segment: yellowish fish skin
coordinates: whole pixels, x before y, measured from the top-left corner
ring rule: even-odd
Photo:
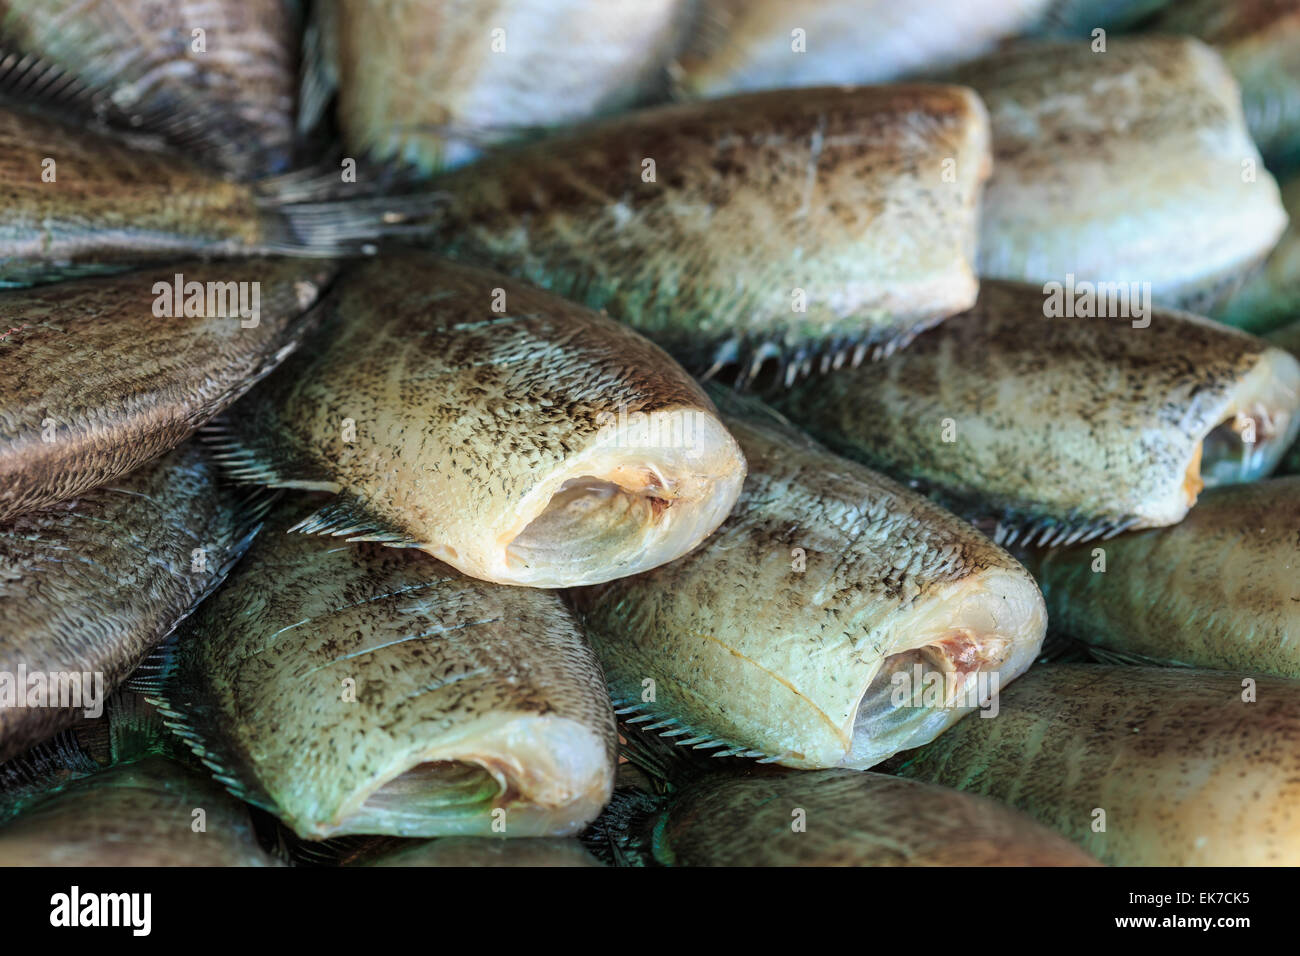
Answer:
[[[1171,668],[1063,664],[1037,666],[1003,693],[996,719],[968,718],[919,751],[898,771],[901,775],[1003,800],[1064,835],[1110,866],[1271,866],[1300,864],[1300,819],[1293,810],[1300,795],[1300,757],[1294,744],[1300,734],[1300,683],[1248,673],[1228,673]]]
[[[230,797],[215,781],[157,756],[103,770],[60,788],[0,830],[0,865],[20,867],[168,867],[191,866],[260,867],[285,865],[260,848],[247,807]],[[202,810],[203,828],[196,827],[196,810]]]
[[[434,181],[447,203],[422,242],[448,257],[497,269],[607,313],[648,336],[693,369],[778,358],[786,368],[888,353],[912,335],[973,303],[977,288],[974,265],[977,208],[981,186],[989,173],[988,129],[983,105],[969,90],[949,86],[903,85],[770,92],[640,111],[497,154]]]
[[[303,316],[335,272],[332,263],[292,259],[215,263],[188,261],[163,268],[0,293],[7,329],[0,333],[0,515],[0,521],[61,501],[120,477],[179,444],[197,428],[239,398],[292,352],[311,323]],[[202,315],[179,315],[174,289],[179,275],[183,289],[200,282],[204,290]],[[225,302],[209,313],[206,290],[211,283],[220,284]],[[239,315],[241,287],[248,304],[256,303],[256,314]]]
[[[1099,548],[1089,544],[1025,555],[1044,593],[1053,628],[1091,645],[1160,662],[1300,679],[1300,477],[1288,477],[1209,490],[1179,525],[1120,536]]]
[[[9,759],[73,723],[107,697],[223,577],[246,548],[256,510],[245,507],[245,495],[217,485],[217,468],[191,443],[115,482],[0,525],[0,667],[13,698],[0,691],[0,760]],[[32,700],[33,675],[77,675],[78,696],[61,679],[62,705],[55,707],[54,694]],[[28,675],[28,686],[18,686],[20,668]]]
[[[944,788],[877,773],[834,769],[791,773],[708,774],[670,793],[662,805],[618,834],[619,851],[637,863],[670,866],[1096,866],[1096,861],[1066,840],[1009,807]]]
[[[565,125],[630,106],[662,85],[662,69],[681,29],[683,0],[508,0],[337,0],[328,29],[336,30],[340,129],[349,148],[374,160],[409,164],[426,173],[460,165],[476,157],[485,147],[544,128]]]
[[[303,530],[417,546],[476,578],[537,587],[564,587],[607,580],[656,566],[689,551],[721,523],[741,490],[744,458],[699,386],[667,355],[623,325],[550,294],[493,274],[415,253],[369,262],[344,277],[323,305],[324,325],[284,370],[248,397],[216,439],[235,476],[268,484],[340,492],[339,499],[303,525]]]
[[[750,465],[746,486],[730,517],[709,540],[684,558],[647,573],[568,593],[604,666],[618,707],[696,747],[706,741],[795,768],[870,767],[897,752],[931,739],[982,702],[976,688],[995,693],[1029,667],[1041,644],[1047,621],[1041,596],[1027,573],[1015,560],[966,523],[896,483],[818,446],[757,403],[729,402],[721,391],[714,394]],[[929,706],[918,688],[901,706],[895,698],[894,674],[911,679],[915,667],[945,682],[943,699]],[[652,703],[645,703],[646,679],[653,681]]]
[[[502,587],[471,579],[422,554],[370,545],[355,546],[286,532],[306,510],[299,504],[279,508],[225,588],[208,600],[137,681],[175,730],[236,795],[275,814],[306,840],[366,832],[402,836],[563,836],[573,834],[597,814],[611,793],[616,756],[614,722],[598,663],[557,595],[536,589]]]
[[[1110,38],[1104,52],[1094,52],[1088,41],[1021,43],[953,73],[952,80],[975,87],[989,109],[994,152],[993,175],[986,187],[980,221],[979,274],[983,277],[1037,282],[1065,282],[1068,276],[1093,282],[1148,284],[1155,303],[1203,312],[1224,299],[1268,254],[1288,224],[1276,183],[1265,167],[1244,123],[1238,85],[1219,56],[1202,42],[1186,37]]]
[[[1048,315],[1048,295],[1033,285],[984,281],[976,308],[941,324],[883,363],[803,382],[773,396],[774,406],[836,450],[895,476],[918,480],[967,516],[996,528],[997,541],[1069,544],[1129,529],[1170,525],[1183,519],[1202,487],[1267,476],[1300,428],[1300,365],[1293,356],[1253,336],[1190,314],[1158,309],[1134,318]],[[1254,444],[1243,442],[1247,418],[1254,429]]]
[[[156,132],[215,167],[249,179],[286,170],[291,160],[297,17],[292,0],[3,0],[0,4],[0,44],[40,61],[41,67],[26,66],[20,82],[35,85],[30,76],[45,66],[77,79],[87,91],[76,103],[132,131]]]

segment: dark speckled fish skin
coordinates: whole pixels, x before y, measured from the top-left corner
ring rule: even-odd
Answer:
[[[1000,714],[994,719],[968,718],[919,751],[898,770],[901,775],[988,796],[1015,806],[1071,839],[1109,865],[1152,866],[1300,865],[1300,749],[1300,683],[1281,679],[1186,669],[1063,664],[1037,666],[1002,694]],[[1256,701],[1243,701],[1243,677],[1255,679]],[[1105,831],[1093,831],[1096,808],[1106,811]]]
[[[562,587],[607,580],[671,561],[699,543],[723,521],[743,482],[744,458],[701,389],[668,355],[624,325],[548,293],[495,274],[414,253],[368,262],[341,278],[323,305],[323,325],[284,368],[238,406],[237,414],[213,430],[221,458],[239,480],[340,493],[301,530],[419,547],[476,578],[537,587]],[[346,418],[356,425],[353,442],[342,438]]]
[[[508,149],[433,181],[448,202],[425,243],[448,257],[498,269],[610,314],[656,341],[695,371],[720,361],[745,363],[776,357],[797,367],[809,357],[845,360],[896,347],[919,330],[969,306],[975,297],[974,232],[979,191],[989,171],[987,124],[982,104],[968,90],[945,86],[897,86],[778,91],[641,111],[514,149]],[[655,182],[643,181],[643,160],[653,158]],[[794,290],[806,293],[806,311],[795,311]],[[946,159],[954,160],[952,181],[944,181]]]
[[[202,598],[218,584],[245,547],[256,510],[243,507],[246,494],[217,486],[217,468],[191,443],[121,480],[0,525],[0,672],[16,676],[21,665],[28,672],[102,672],[104,696],[111,692]],[[0,707],[0,760],[7,759],[74,723],[86,707]],[[202,548],[202,565],[196,572],[195,549]]]
[[[159,757],[152,757],[120,765],[67,784],[0,829],[0,865],[100,867],[148,866],[283,866],[259,846],[248,810],[207,777]],[[196,831],[195,809],[203,810],[203,828]]]
[[[1111,652],[1167,663],[1300,678],[1300,476],[1208,490],[1180,525],[1123,535],[1105,544],[1105,573],[1092,570],[1098,561],[1091,544],[1025,555],[1044,593],[1053,629]]]
[[[1188,314],[1154,309],[1147,328],[1134,328],[1128,318],[1046,318],[1041,287],[985,281],[975,310],[948,320],[884,363],[804,382],[771,398],[777,408],[837,451],[892,474],[919,480],[964,515],[1002,524],[997,540],[1071,543],[1124,529],[1167,525],[1182,520],[1202,485],[1241,479],[1230,442],[1200,457],[1208,435],[1260,401],[1269,413],[1259,421],[1248,478],[1265,472],[1300,426],[1300,366],[1292,356],[1255,337]],[[955,441],[943,440],[950,420]]]
[[[137,131],[155,131],[213,165],[248,179],[284,170],[290,162],[296,68],[297,14],[293,0],[3,0],[0,4],[0,45],[74,77],[86,91],[81,98],[94,114]],[[27,64],[16,78],[19,90],[30,88],[41,69]],[[203,29],[203,51],[194,50],[194,29]],[[62,86],[47,81],[36,88]]]
[[[968,712],[956,699],[939,706],[893,707],[891,675],[919,664],[943,674],[965,672],[963,689],[992,674],[1003,687],[1027,668],[1039,650],[1047,621],[1041,598],[1024,568],[967,523],[885,477],[824,450],[757,402],[743,402],[715,389],[714,396],[751,465],[744,490],[726,523],[693,553],[651,572],[567,592],[605,669],[617,707],[695,749],[709,746],[804,769],[845,766],[864,770],[898,751],[931,739]],[[654,703],[643,702],[644,679],[655,680]]]
[[[872,772],[833,770],[771,774],[707,774],[657,800],[632,792],[636,804],[626,830],[617,834],[615,852],[640,865],[687,866],[1093,866],[1097,862],[1078,848],[1013,809],[958,792]],[[620,788],[610,814],[617,814],[630,793]],[[801,809],[805,830],[794,830]]]
[[[415,552],[285,533],[307,510],[300,503],[278,509],[230,579],[147,664],[132,683],[161,709],[169,724],[236,795],[275,814],[304,839],[369,832],[404,836],[495,835],[493,810],[504,811],[505,836],[571,835],[600,811],[613,787],[615,724],[598,663],[557,594],[536,589],[501,587],[465,577],[442,563]],[[355,700],[346,699],[347,681],[354,681]]]
[[[295,348],[311,322],[304,314],[334,273],[333,264],[307,260],[254,260],[217,264],[189,261],[158,269],[21,290],[0,291],[0,515],[0,521],[61,501],[121,476],[179,444],[199,426],[223,410],[279,364]],[[259,283],[257,324],[238,315],[239,299],[234,295],[225,316],[156,316],[154,283],[162,282],[170,291],[179,273],[186,282]]]

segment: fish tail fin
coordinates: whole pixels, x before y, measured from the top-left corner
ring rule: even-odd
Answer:
[[[396,180],[373,180],[357,189],[356,184],[340,182],[339,172],[310,169],[269,180],[258,184],[258,203],[268,218],[267,235],[259,250],[268,254],[321,257],[376,254],[384,243],[423,237],[435,231],[449,200],[447,194],[431,190],[390,195],[388,190],[397,186]]]

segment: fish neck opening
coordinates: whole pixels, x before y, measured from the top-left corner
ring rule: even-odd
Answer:
[[[454,760],[420,762],[380,787],[367,798],[358,811],[347,820],[347,833],[389,833],[397,835],[423,835],[435,831],[451,835],[483,833],[493,809],[510,801],[510,785],[482,766]]]
[[[948,630],[934,642],[887,656],[858,703],[853,726],[852,747],[843,765],[865,770],[897,752],[929,741],[967,710],[987,707],[1000,690],[998,670],[1010,655],[1012,640],[999,634],[984,634],[959,626]]]
[[[686,427],[668,417],[671,424],[660,423],[654,414],[626,432],[615,431],[573,463],[546,500],[519,533],[504,543],[504,582],[540,587],[553,587],[595,584],[654,568],[690,550],[722,523],[738,496],[746,467],[738,446],[715,416],[691,412]]]
[[[1204,438],[1189,468],[1189,479],[1195,469],[1199,469],[1196,491],[1201,483],[1208,488],[1254,481],[1270,475],[1300,431],[1300,365],[1289,355],[1273,350],[1243,384],[1218,422]],[[1188,503],[1196,500],[1193,490]]]

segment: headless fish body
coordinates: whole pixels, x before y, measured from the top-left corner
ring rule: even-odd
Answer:
[[[1269,253],[1288,223],[1275,182],[1264,166],[1244,124],[1237,85],[1220,58],[1204,44],[1189,38],[1113,39],[1104,53],[1095,53],[1088,42],[1022,44],[954,73],[953,80],[976,88],[989,109],[995,162],[980,214],[979,276],[1037,282],[1067,282],[1069,278],[1147,288],[1157,303],[1203,311],[1224,296]]]
[[[114,271],[192,256],[223,258],[273,253],[323,256],[350,251],[362,241],[377,238],[403,214],[387,199],[342,203],[285,203],[271,187],[262,188],[226,181],[175,154],[133,147],[114,136],[100,134],[55,117],[0,101],[0,181],[5,184],[5,203],[0,212],[0,287],[28,285]]]
[[[855,369],[800,384],[773,399],[778,408],[836,450],[890,473],[919,481],[966,516],[998,522],[996,540],[1070,544],[1130,529],[1174,524],[1184,517],[1202,487],[1254,480],[1269,474],[1300,429],[1300,362],[1258,338],[1189,314],[1155,309],[1136,319],[1045,315],[1047,298],[1037,286],[985,281],[976,308],[919,337],[909,349],[870,369]]]
[[[702,391],[665,353],[618,323],[551,295],[489,273],[418,255],[373,261],[343,278],[323,305],[324,326],[284,370],[243,402],[218,439],[236,477],[273,485],[339,492],[339,497],[299,529],[421,548],[474,577],[546,588],[593,583],[655,567],[690,550],[720,524],[738,495],[745,471],[743,457]],[[345,419],[353,423],[355,434],[347,441]]]
[[[1292,222],[1261,268],[1251,275],[1229,299],[1210,313],[1218,320],[1258,334],[1268,332],[1294,320],[1300,313],[1300,229],[1294,224],[1300,213],[1300,174],[1285,181],[1281,194],[1286,211]]]
[[[0,760],[8,759],[103,706],[104,699],[225,575],[247,546],[258,508],[244,508],[237,495],[216,485],[216,469],[190,444],[114,483],[0,525]]]
[[[998,43],[1035,23],[1050,0],[933,0],[925,4],[902,4],[885,0],[839,0],[699,0],[689,40],[673,62],[670,73],[683,96],[710,97],[767,89],[885,82],[976,58],[992,50]]]
[[[0,829],[0,866],[65,866],[88,867],[153,866],[282,866],[259,846],[248,810],[210,779],[160,757],[149,757],[119,765],[70,783],[58,789]]]
[[[935,736],[1027,669],[1039,649],[1047,623],[1041,597],[1025,569],[967,524],[886,478],[823,450],[759,406],[743,406],[732,398],[725,419],[751,466],[742,497],[718,532],[690,555],[651,572],[570,593],[603,665],[617,706],[681,744],[756,757],[803,769],[843,766],[864,769]],[[654,680],[654,703],[642,703],[645,679]],[[939,689],[927,695],[922,673]]]
[[[291,0],[1,0],[0,5],[0,47],[12,51],[1,67],[0,82],[8,82],[15,94],[65,89],[76,80],[62,97],[114,123],[138,131],[154,132],[220,168],[250,178],[285,170],[290,161],[296,69],[296,17]]]
[[[1098,556],[1093,547],[1079,546],[1027,555],[1046,598],[1053,629],[1120,656],[1160,662],[1300,678],[1300,476],[1210,490],[1180,525],[1120,536],[1104,547],[1104,573],[1098,571]]]
[[[277,511],[237,572],[134,679],[134,685],[161,709],[169,724],[236,795],[277,815],[301,837],[315,839],[344,834],[567,836],[595,817],[610,795],[614,769],[614,723],[598,664],[557,595],[532,589],[501,587],[476,581],[422,555],[371,545],[355,546],[285,532],[304,509]]]
[[[1068,837],[1109,865],[1150,866],[1295,865],[1300,862],[1300,820],[1293,810],[1300,795],[1300,758],[1295,743],[1300,735],[1300,683],[1260,677],[1249,688],[1239,675],[1180,669],[1066,664],[1037,666],[1004,693],[997,719],[967,719],[921,750],[899,770],[901,775],[992,797],[1015,806]],[[1104,828],[1096,827],[1098,809],[1105,811]]]
[[[1007,807],[950,790],[872,772],[825,770],[799,773],[706,774],[656,799],[640,791],[620,788],[610,809],[584,841],[633,865],[702,866],[1096,866],[1094,860],[1062,838]]]
[[[425,241],[444,255],[497,269],[607,312],[658,343],[695,370],[738,362],[756,368],[770,357],[795,370],[819,357],[825,364],[887,353],[920,330],[970,305],[978,289],[973,267],[977,201],[989,168],[986,119],[980,101],[967,90],[943,86],[780,91],[643,111],[495,155],[435,181],[448,203]]]
[[[1245,119],[1255,141],[1270,164],[1290,164],[1300,157],[1300,38],[1300,6],[1291,0],[1182,0],[1169,8],[1146,28],[1161,33],[1194,35],[1213,46],[1222,56],[1241,86]]]
[[[0,521],[62,500],[122,476],[176,445],[274,369],[296,346],[307,325],[303,315],[331,275],[333,266],[304,260],[256,261],[223,264],[185,263],[162,269],[0,293],[5,330],[0,335]],[[180,288],[190,296],[176,294],[177,276],[183,277]]]
[[[339,124],[348,148],[376,160],[409,163],[427,172],[464,163],[486,146],[542,128],[564,125],[629,106],[662,83],[661,71],[680,30],[682,0],[511,0],[433,2],[427,0],[338,0],[321,25],[335,32]]]

